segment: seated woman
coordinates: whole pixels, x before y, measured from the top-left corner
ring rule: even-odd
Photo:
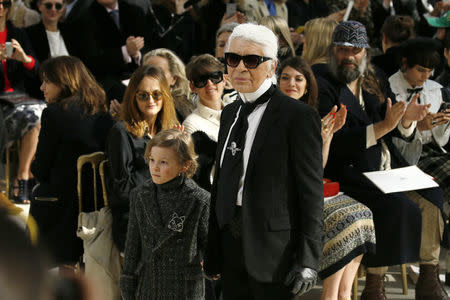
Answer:
[[[76,236],[78,211],[77,190],[77,162],[78,156],[104,150],[105,138],[112,125],[112,120],[107,112],[105,93],[92,75],[78,58],[69,56],[61,56],[47,60],[41,67],[40,72],[42,80],[42,90],[48,105],[42,114],[42,126],[39,137],[35,159],[32,165],[32,171],[39,183],[33,191],[33,195],[37,198],[31,202],[30,213],[35,219],[40,231],[39,240],[49,251],[56,264],[72,263],[78,260],[82,252],[82,241]],[[91,197],[90,193],[83,198]]]
[[[414,139],[410,142],[395,138],[394,143],[410,165],[416,165],[425,172],[433,177],[444,192],[444,198],[446,202],[450,201],[450,154],[446,152],[443,148],[449,141],[450,131],[450,109],[439,110],[443,101],[441,90],[442,86],[436,82],[429,79],[434,69],[440,64],[439,45],[432,38],[417,38],[406,41],[402,46],[402,52],[401,69],[389,78],[390,86],[398,101],[400,100],[408,102],[415,101],[421,104],[429,105],[429,113],[423,120],[418,122]],[[418,93],[418,100],[414,97]]]
[[[29,27],[25,28],[34,50],[35,50],[37,59],[42,62],[51,57],[66,55],[76,55],[76,47],[79,46],[76,40],[72,38],[70,33],[64,23],[60,23],[61,18],[64,14],[65,10],[65,1],[61,0],[37,0],[37,7],[41,13],[42,20],[38,23]]]
[[[192,114],[187,117],[183,123],[184,129],[187,133],[191,134],[194,141],[195,149],[198,156],[198,160],[199,166],[193,179],[203,188],[210,191],[211,187],[212,177],[220,123],[220,116],[224,105],[221,99],[224,89],[225,82],[223,77],[224,65],[217,59],[209,54],[204,54],[199,56],[193,57],[186,67],[187,76],[190,81],[191,90],[198,96],[197,107]]]
[[[13,188],[14,198],[16,202],[23,203],[29,203],[30,198],[29,193],[33,184],[30,180],[33,176],[30,171],[30,166],[36,150],[40,126],[40,119],[42,111],[45,107],[45,103],[38,101],[28,101],[20,103],[11,102],[10,99],[19,98],[29,98],[25,92],[29,92],[26,85],[37,77],[37,73],[38,65],[33,53],[30,43],[26,34],[23,30],[16,27],[8,20],[12,3],[10,0],[4,1],[0,9],[0,58],[2,62],[0,81],[0,105],[4,118],[4,123],[0,126],[5,126],[7,130],[6,146],[11,145],[14,141],[20,140],[19,160],[17,173]],[[10,43],[12,45],[5,46],[6,43]]]
[[[188,80],[186,79],[185,66],[179,57],[175,53],[168,49],[161,48],[159,49],[155,49],[144,55],[143,64],[156,66],[162,69],[169,85],[171,94],[174,101],[175,108],[179,122],[182,123],[187,116],[192,113],[195,107],[190,89]]]
[[[107,187],[113,218],[113,239],[119,250],[123,253],[127,230],[129,207],[129,195],[131,190],[150,178],[149,170],[144,158],[146,144],[159,131],[172,128],[178,124],[169,85],[162,70],[154,66],[143,65],[134,72],[126,89],[121,107],[120,121],[113,126],[108,135],[106,149],[106,155],[109,162],[109,167],[107,177]]]
[[[329,198],[325,198],[324,207],[324,241],[323,256],[320,263],[319,275],[323,280],[322,300],[350,299],[352,284],[363,255],[368,252],[375,252],[375,231],[371,212],[366,206],[343,194]],[[282,92],[291,97],[303,101],[315,108],[318,94],[315,78],[309,65],[300,57],[287,58],[279,67],[279,85]],[[346,116],[346,107],[341,107],[338,113],[335,106],[330,113],[322,119],[322,131],[323,147],[322,151],[324,168],[327,160],[333,134],[344,125]]]

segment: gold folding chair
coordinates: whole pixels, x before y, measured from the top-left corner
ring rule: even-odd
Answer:
[[[99,167],[99,171],[102,185],[103,197],[104,202],[104,206],[108,206],[109,205],[108,200],[106,187],[105,170],[105,166],[108,161],[109,160],[104,160],[100,163]]]
[[[105,157],[104,152],[95,152],[90,154],[79,156],[77,163],[77,171],[78,175],[77,182],[77,188],[79,204],[79,213],[83,212],[82,201],[82,169],[85,164],[90,163],[92,167],[93,172],[94,202],[94,206],[95,210],[98,210],[97,199],[97,169],[99,168],[100,162],[104,161]]]

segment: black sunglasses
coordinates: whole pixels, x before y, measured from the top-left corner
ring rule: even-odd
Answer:
[[[54,5],[55,9],[59,11],[60,10],[63,8],[63,4],[61,3],[55,3],[47,2],[43,4],[44,6],[47,10],[51,10]]]
[[[244,65],[247,69],[253,69],[257,68],[260,64],[264,62],[272,59],[272,58],[256,55],[246,55],[242,56],[237,54],[228,52],[229,53],[225,53],[225,60],[228,66],[232,67],[234,68],[238,66],[241,60],[243,61]]]
[[[152,98],[155,102],[161,100],[163,97],[162,91],[156,90],[151,92],[144,91],[140,91],[136,93],[136,97],[138,101],[142,102],[146,102],[147,101],[152,97]]]
[[[217,84],[223,81],[223,73],[220,71],[214,71],[216,72],[209,73],[201,76],[197,79],[193,80],[193,85],[197,88],[202,88],[206,86],[209,79],[212,83]]]
[[[5,8],[10,8],[12,4],[12,2],[10,1],[0,1],[0,4]]]

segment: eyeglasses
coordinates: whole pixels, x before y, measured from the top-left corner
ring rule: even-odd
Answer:
[[[48,10],[51,10],[54,6],[57,11],[61,10],[63,8],[63,4],[61,3],[57,3],[45,2],[47,3],[43,3],[44,7]]]
[[[209,79],[212,83],[217,84],[223,81],[223,74],[221,71],[217,71],[215,72],[210,73],[200,76],[199,78],[192,81],[194,86],[197,88],[202,88],[206,86],[208,82]]]
[[[136,93],[136,99],[139,101],[144,102],[148,101],[151,96],[153,100],[156,101],[162,100],[163,96],[162,92],[158,90],[157,90],[150,92],[144,91],[140,91]]]
[[[12,2],[10,1],[0,1],[0,4],[5,8],[10,8],[12,4]]]
[[[243,61],[244,65],[247,69],[253,69],[257,68],[260,64],[264,62],[272,59],[272,58],[255,55],[246,55],[242,56],[234,53],[225,53],[225,58],[227,65],[234,68],[238,66],[241,60]]]

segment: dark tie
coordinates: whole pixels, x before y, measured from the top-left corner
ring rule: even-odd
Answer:
[[[110,11],[110,13],[109,13],[117,28],[120,29],[119,15],[119,11],[117,9],[115,10]]]
[[[409,102],[416,93],[420,93],[423,89],[423,87],[418,87],[420,88],[407,89],[407,91],[409,94],[408,98],[407,98],[406,102]],[[417,101],[418,104],[420,104],[420,96]]]
[[[219,225],[221,228],[225,225],[230,223],[235,214],[235,210],[239,186],[239,182],[243,172],[243,154],[248,126],[248,116],[257,106],[266,102],[271,98],[275,90],[275,86],[273,86],[255,101],[251,103],[244,103],[240,98],[237,100],[240,104],[239,115],[237,120],[233,127],[226,145],[224,145],[225,149],[224,157],[219,172],[217,187],[216,213]]]

